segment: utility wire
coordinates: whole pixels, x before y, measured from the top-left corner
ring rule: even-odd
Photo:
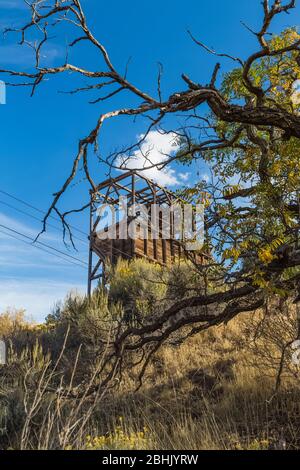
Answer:
[[[36,207],[17,197],[5,191],[0,189],[0,193],[1,193],[25,205],[30,208],[35,210],[43,214],[44,214],[44,212]],[[5,202],[1,201],[0,202],[0,203],[12,208],[33,218],[40,221],[38,218],[9,204]],[[126,256],[129,254],[125,252],[115,247],[114,246],[114,250],[123,255]],[[70,227],[86,236],[88,236],[86,233],[77,228],[70,225]],[[50,216],[53,220],[59,221],[58,217]],[[83,242],[83,240],[79,238],[79,240]],[[54,226],[49,224],[49,226],[54,227]],[[75,237],[72,238],[77,238],[78,239],[78,237],[73,236]],[[59,230],[58,226],[56,228]]]
[[[64,258],[64,257],[52,252],[45,249],[37,245],[33,245],[32,243],[18,237],[10,233],[0,230],[0,234],[1,233],[12,238],[16,240],[24,243],[27,245],[33,246],[34,247],[40,250],[58,258],[73,265],[86,269],[84,266],[68,259]]]
[[[42,222],[42,220],[37,217],[33,215],[28,212],[22,210],[4,201],[0,201],[0,204],[7,206],[7,207],[12,209],[31,218],[40,222]],[[55,229],[56,230],[61,232],[63,230],[59,227],[48,223],[48,226]],[[87,240],[83,240],[83,239],[76,236],[73,236],[73,238],[82,242],[88,245],[88,244]],[[2,192],[1,189],[0,192]]]
[[[44,211],[21,199],[5,191],[0,189],[0,193],[1,193],[21,203],[30,208],[39,212],[40,213],[44,214]],[[41,220],[34,216],[3,201],[0,201],[0,203],[6,205],[6,206],[14,209],[21,213],[25,214],[41,222]],[[85,235],[85,236],[89,236],[86,233],[79,229],[71,225],[69,225],[72,229]],[[125,252],[118,248],[114,247],[114,250],[123,255],[127,257],[128,253]],[[75,259],[81,263],[84,263],[86,266],[88,263],[83,262],[83,261],[73,257]],[[57,221],[61,220],[56,217],[52,216],[49,217]],[[57,251],[58,251],[66,256],[71,256],[59,250],[56,250]],[[60,230],[59,228],[52,225],[48,224],[49,226],[57,229]],[[85,241],[81,239],[75,236],[72,238],[76,238],[81,241],[83,242]],[[34,240],[27,237],[28,238],[33,242],[34,242]],[[37,243],[43,244],[42,243],[42,242],[37,241]],[[49,247],[54,250],[55,250],[53,247]],[[10,229],[8,228],[8,230],[12,230]],[[23,236],[25,235],[20,234]],[[47,246],[46,244],[43,245]]]
[[[5,191],[0,189],[0,193],[1,193],[15,200],[20,203],[21,203],[30,208],[44,215],[45,213],[46,212],[36,207],[29,203],[28,203],[22,199],[15,196]],[[78,228],[73,226],[69,224],[70,228],[86,236],[87,236],[87,233]],[[60,222],[60,219],[51,215],[50,214],[50,218]]]
[[[82,260],[62,251],[42,242],[38,241],[36,241],[30,237],[18,231],[6,226],[7,225],[0,224],[0,228],[1,227],[17,235],[21,236],[25,238],[31,242],[33,246],[37,246],[34,244],[37,244],[47,248],[63,255],[64,256],[82,264],[83,265],[87,265],[87,263]]]

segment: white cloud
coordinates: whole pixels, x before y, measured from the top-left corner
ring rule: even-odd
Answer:
[[[118,165],[123,168],[130,169],[136,169],[143,175],[163,186],[173,186],[178,185],[184,181],[187,181],[188,177],[188,173],[180,173],[177,175],[175,170],[169,166],[163,167],[162,166],[179,148],[178,139],[176,133],[164,134],[157,131],[150,131],[149,133],[143,141],[139,149],[134,152],[127,161],[125,156],[120,157],[118,161]],[[145,136],[141,135],[137,137],[140,140]],[[149,169],[143,169],[155,165],[158,165]]]
[[[190,177],[190,173],[189,172],[181,173],[182,172],[178,173],[178,177],[183,181],[188,181],[189,177]]]
[[[209,174],[204,173],[201,178],[203,178],[201,179],[207,183],[209,182],[211,178]]]

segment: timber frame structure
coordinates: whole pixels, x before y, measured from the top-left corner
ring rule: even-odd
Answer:
[[[142,258],[164,265],[169,265],[183,258],[191,258],[196,264],[203,264],[208,255],[198,252],[187,252],[182,243],[174,237],[174,222],[170,224],[170,239],[163,239],[159,234],[158,239],[144,239],[138,237],[134,239],[123,239],[119,235],[119,223],[115,224],[117,234],[113,239],[99,239],[99,233],[107,232],[109,227],[98,229],[102,218],[98,211],[100,205],[106,205],[118,209],[121,198],[127,198],[127,217],[129,221],[135,219],[135,207],[145,205],[149,211],[153,204],[169,206],[176,204],[187,204],[184,200],[172,192],[133,170],[124,173],[114,178],[109,178],[98,185],[95,190],[90,191],[90,222],[89,245],[88,290],[88,295],[91,295],[93,281],[102,281],[103,286],[107,283],[106,273],[107,263],[115,265],[119,258],[127,259]]]

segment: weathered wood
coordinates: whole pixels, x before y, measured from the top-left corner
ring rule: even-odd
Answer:
[[[185,258],[192,258],[196,264],[204,264],[207,255],[195,252],[187,253],[179,241],[174,238],[174,216],[170,213],[171,223],[170,238],[165,240],[162,236],[162,222],[160,213],[157,239],[153,238],[150,223],[148,229],[148,237],[146,241],[142,228],[137,221],[136,233],[134,239],[130,238],[126,239],[120,238],[120,225],[116,222],[114,239],[100,239],[97,235],[97,230],[101,217],[95,217],[95,221],[90,223],[90,249],[89,280],[88,285],[90,294],[92,280],[102,278],[105,283],[105,266],[107,262],[115,265],[120,258],[129,260],[135,258],[141,258],[167,267]],[[97,204],[110,204],[116,207],[119,203],[121,197],[124,193],[128,196],[129,207],[136,207],[143,205],[148,208],[155,204],[166,203],[170,205],[175,202],[183,205],[184,201],[173,193],[145,177],[138,174],[134,171],[128,171],[115,178],[111,178],[98,185],[95,191],[91,193],[91,216],[97,212]],[[93,267],[92,254],[97,255],[99,259]],[[133,221],[137,214],[133,213],[128,220]],[[102,274],[96,273],[101,268]],[[140,187],[139,183],[143,183],[144,187]]]

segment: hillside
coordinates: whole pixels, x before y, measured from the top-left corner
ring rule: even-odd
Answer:
[[[281,305],[280,299],[274,299],[268,313],[260,311],[239,317],[224,325],[185,338],[184,332],[176,333],[161,346],[148,364],[140,384],[138,378],[140,360],[136,354],[136,367],[125,363],[121,374],[100,390],[89,392],[98,380],[95,376],[99,371],[96,360],[100,337],[95,325],[101,330],[108,314],[121,317],[123,322],[146,321],[141,318],[151,314],[151,308],[173,291],[174,285],[162,285],[152,280],[162,268],[137,261],[131,264],[121,263],[112,277],[109,296],[101,291],[95,293],[91,303],[82,298],[71,296],[41,325],[28,324],[21,312],[8,312],[0,315],[0,334],[10,346],[8,365],[2,366],[0,410],[1,427],[0,448],[136,449],[241,449],[300,448],[299,422],[300,406],[299,368],[292,360],[293,350],[287,346],[296,335],[296,319],[294,306]],[[181,277],[191,286],[190,270],[180,266]],[[75,392],[83,382],[86,394],[76,397]]]

